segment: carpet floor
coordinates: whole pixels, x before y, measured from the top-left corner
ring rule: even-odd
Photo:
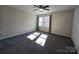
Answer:
[[[0,54],[77,54],[77,51],[72,40],[68,38],[61,36],[53,34],[43,33],[45,32],[41,32],[37,31],[40,33],[40,35],[38,35],[34,40],[30,40],[30,39],[26,37],[32,33],[35,33],[33,32],[32,32],[21,35],[16,36],[9,38],[1,40],[0,41]],[[47,38],[45,43],[44,46],[42,46],[38,44],[35,42],[39,37],[41,34],[46,34],[47,36],[48,34],[48,38]]]

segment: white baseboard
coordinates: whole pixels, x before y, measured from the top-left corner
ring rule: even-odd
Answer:
[[[24,34],[28,33],[27,31],[26,33],[16,34],[5,37],[1,37],[0,40],[1,40],[12,37]],[[31,30],[30,32],[32,32]]]

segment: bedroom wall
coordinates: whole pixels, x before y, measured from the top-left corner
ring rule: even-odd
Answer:
[[[57,12],[52,13],[52,19],[51,32],[55,34],[62,35],[62,36],[71,37],[72,27],[73,15],[73,11],[71,10],[67,11],[63,11]]]
[[[79,54],[79,5],[74,11],[74,18],[73,22],[72,35],[72,39],[77,49],[77,50]]]
[[[34,15],[30,13],[26,12],[13,8],[12,8],[5,6],[0,6],[0,39],[3,39],[8,37],[15,36],[21,34],[22,34],[36,30],[36,15]]]

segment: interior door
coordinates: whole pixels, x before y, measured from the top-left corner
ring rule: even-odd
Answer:
[[[50,22],[50,16],[40,16],[38,20],[39,20],[38,23],[39,31],[48,32],[49,32]]]

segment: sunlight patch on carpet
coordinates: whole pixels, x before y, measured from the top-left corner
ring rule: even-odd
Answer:
[[[26,37],[28,38],[32,40],[33,40],[41,33],[37,32],[35,32],[31,34]]]
[[[41,34],[39,38],[35,41],[36,43],[42,46],[44,46],[47,38],[48,36],[49,35]]]

